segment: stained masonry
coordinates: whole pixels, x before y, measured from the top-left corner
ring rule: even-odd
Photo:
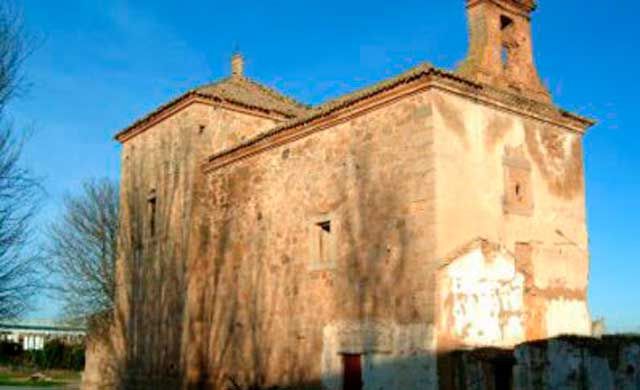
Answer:
[[[108,343],[91,348],[85,383],[87,387],[152,388],[349,388],[376,389],[447,388],[448,352],[485,347],[511,348],[520,343],[565,334],[590,335],[591,321],[587,305],[588,265],[582,138],[593,122],[555,107],[540,81],[533,62],[530,15],[535,8],[534,0],[467,0],[471,39],[468,57],[457,71],[449,72],[424,64],[376,85],[316,107],[305,106],[247,78],[241,56],[234,56],[230,78],[189,91],[116,135],[122,146],[122,217],[115,321]],[[111,355],[112,367],[104,368],[105,358],[91,354]]]

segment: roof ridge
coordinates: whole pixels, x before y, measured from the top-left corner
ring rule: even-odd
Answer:
[[[312,107],[308,104],[302,103],[272,87],[267,86],[249,77],[243,75],[238,78],[260,89],[271,96],[281,101],[297,105],[298,107],[308,109]]]
[[[210,87],[214,87],[224,83],[231,80],[232,78],[233,77],[229,76],[202,85],[190,89],[186,92],[198,91],[200,89]]]
[[[283,114],[288,117],[295,117],[309,110],[310,106],[301,103],[272,88],[266,86],[243,75],[233,75],[212,83],[201,85],[193,90],[197,93],[210,96],[218,96],[226,100],[243,102],[252,106],[261,107]],[[240,95],[243,95],[250,100],[244,101]],[[262,103],[258,102],[262,99]]]
[[[221,157],[257,143],[278,133],[299,126],[303,126],[319,118],[324,117],[351,105],[404,83],[408,83],[426,75],[436,75],[441,78],[450,80],[465,85],[475,91],[485,90],[488,94],[501,96],[500,99],[519,97],[523,101],[533,105],[535,110],[543,110],[564,116],[570,119],[582,122],[588,125],[593,124],[589,119],[565,111],[552,104],[548,104],[525,97],[520,97],[508,91],[495,88],[467,78],[455,72],[437,67],[428,62],[423,62],[395,76],[384,79],[378,82],[330,100],[307,111],[260,133],[240,143],[211,155],[206,159],[209,163]]]
[[[208,157],[208,161],[212,161],[220,156],[245,147],[286,129],[304,124],[317,118],[326,115],[352,103],[376,94],[388,88],[392,88],[398,84],[409,81],[415,78],[432,71],[437,71],[447,76],[459,78],[452,73],[440,70],[427,62],[423,62],[398,75],[383,80],[366,87],[358,89],[352,92],[328,101],[309,110],[300,116],[294,117],[251,138],[226,150],[220,152]]]
[[[311,105],[299,101],[287,95],[273,87],[270,87],[260,82],[245,75],[238,75],[234,76],[228,76],[213,82],[202,85],[191,90],[197,91],[203,88],[215,87],[223,84],[227,82],[231,82],[239,80],[259,89],[272,97],[283,102],[293,104],[299,107],[299,108],[310,109]]]
[[[436,68],[429,62],[422,62],[397,75],[385,78],[374,83],[360,88],[356,88],[355,90],[326,101],[313,108],[311,112],[321,111],[339,103],[361,98],[381,88],[385,88],[387,86],[396,84],[398,80],[416,75]]]

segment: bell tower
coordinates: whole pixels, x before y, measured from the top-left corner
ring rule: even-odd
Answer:
[[[503,89],[522,94],[536,100],[551,103],[551,96],[540,80],[535,65],[533,56],[531,32],[531,14],[536,8],[536,0],[466,0],[470,35],[470,43],[467,57],[459,67],[458,72],[465,77]]]

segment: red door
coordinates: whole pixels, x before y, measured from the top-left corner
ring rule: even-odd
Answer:
[[[357,354],[343,354],[343,390],[363,390],[361,355]]]

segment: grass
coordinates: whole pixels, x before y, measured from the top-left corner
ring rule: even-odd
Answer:
[[[80,380],[79,373],[69,371],[57,370],[53,371],[43,372],[52,380],[31,380],[30,375],[32,373],[23,371],[17,372],[0,372],[0,386],[27,387],[40,387],[44,388],[51,387],[59,387],[71,382]]]
[[[0,386],[30,387],[51,387],[64,385],[64,382],[54,381],[34,381],[27,377],[12,377],[5,375],[0,375]]]

